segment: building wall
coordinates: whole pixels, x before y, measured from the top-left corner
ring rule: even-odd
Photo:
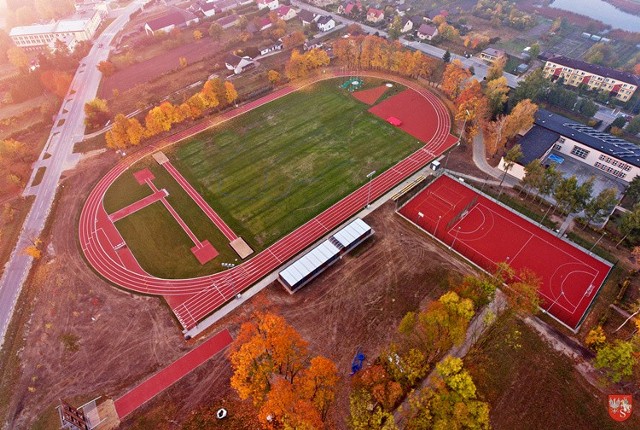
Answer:
[[[640,168],[601,152],[588,146],[575,141],[569,138],[564,137],[559,139],[554,146],[555,150],[569,156],[584,162],[623,180],[630,183],[634,177],[640,174]]]
[[[73,36],[77,42],[91,40],[95,34],[102,20],[100,13],[96,12],[91,19],[85,21],[84,26],[81,30],[73,31],[61,31],[57,30],[58,25],[54,25],[50,27],[50,30],[41,32],[35,32],[30,34],[18,35],[12,35],[11,38],[17,46],[25,48],[45,46],[55,39],[60,36]]]
[[[545,65],[544,72],[545,77],[549,79],[553,77],[556,69],[563,68],[559,76],[563,78],[565,84],[577,87],[583,82],[585,78],[590,77],[589,81],[586,85],[591,90],[598,90],[607,92],[611,92],[616,85],[621,85],[619,92],[615,97],[622,101],[628,101],[632,96],[638,87],[630,83],[623,82],[613,78],[608,78],[578,69],[574,69],[548,61]]]

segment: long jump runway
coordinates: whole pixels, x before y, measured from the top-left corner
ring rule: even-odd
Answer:
[[[426,165],[457,142],[457,138],[450,134],[450,114],[444,105],[433,93],[411,81],[374,72],[358,72],[358,75],[393,80],[417,92],[430,106],[424,113],[425,126],[433,132],[424,146],[375,178],[368,184],[356,190],[323,212],[254,257],[232,269],[206,276],[186,279],[164,279],[155,277],[142,270],[107,214],[103,205],[104,194],[114,181],[133,164],[151,154],[173,144],[293,92],[301,88],[285,87],[256,101],[247,104],[173,135],[167,140],[141,149],[120,162],[99,181],[88,197],[80,217],[79,230],[79,240],[86,259],[99,274],[116,285],[137,292],[164,296],[184,329],[188,330],[196,326],[198,322],[290,259],[363,208],[369,199],[369,191],[372,200],[379,198],[399,183]],[[327,74],[308,84],[337,77],[353,76],[355,72],[347,71]]]
[[[543,279],[539,293],[542,300],[541,308],[572,329],[576,330],[611,269],[611,265],[586,253],[502,206],[477,193],[468,187],[449,177],[443,175],[418,194],[400,210],[401,214],[489,272],[494,272],[497,263],[506,262],[516,270],[529,269]]]

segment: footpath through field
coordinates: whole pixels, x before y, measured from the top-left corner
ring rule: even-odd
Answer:
[[[405,86],[420,95],[431,106],[423,112],[424,125],[433,133],[425,141],[425,145],[378,176],[252,258],[232,269],[211,275],[187,279],[161,279],[145,273],[135,263],[135,259],[127,258],[125,263],[112,250],[124,241],[104,212],[102,201],[105,193],[114,181],[132,165],[148,155],[261,106],[319,81],[340,77],[353,76],[354,72],[345,71],[322,74],[296,87],[286,86],[258,100],[248,103],[175,134],[166,140],[139,150],[120,162],[100,180],[89,196],[81,214],[79,228],[79,239],[87,261],[105,278],[126,289],[147,294],[164,295],[182,326],[187,330],[196,326],[199,321],[283,264],[363,208],[370,201],[375,200],[399,183],[426,165],[457,142],[457,138],[450,134],[451,121],[449,111],[439,99],[427,89],[410,80],[375,72],[357,72],[359,76],[392,80]]]
[[[125,417],[201,365],[209,359],[230,345],[233,340],[228,330],[225,329],[210,338],[168,366],[158,372],[119,398],[114,402],[117,413],[120,419]]]

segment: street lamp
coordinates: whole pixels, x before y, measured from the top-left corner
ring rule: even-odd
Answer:
[[[369,181],[368,184],[368,191],[366,208],[369,208],[370,206],[371,186],[371,182],[372,178],[376,173],[375,169],[374,171],[372,171],[368,174],[365,176],[367,177]]]
[[[455,147],[459,146],[466,127],[466,123],[469,115],[470,115],[468,110],[465,110],[465,116],[463,124],[462,131],[455,146]],[[450,149],[446,156],[444,170],[447,170],[449,156],[450,157],[451,150]]]
[[[553,206],[551,204],[548,209],[544,215],[542,219],[539,224],[541,227],[547,215]]]

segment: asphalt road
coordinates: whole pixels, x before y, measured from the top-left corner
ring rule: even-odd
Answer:
[[[451,53],[451,59],[458,59],[468,68],[474,66],[475,78],[481,80],[487,75],[488,65],[483,61],[476,57],[466,58],[457,54]],[[420,51],[430,56],[440,59],[444,56],[445,50],[426,43],[415,41],[409,41],[401,37],[399,40],[403,45]],[[388,37],[387,32],[347,18],[331,13],[332,16],[337,23],[348,25],[353,23],[357,24],[370,34],[377,33],[381,36]],[[297,0],[291,0],[291,4],[297,7],[308,10],[317,14],[330,14],[330,13],[322,9]],[[510,87],[515,89],[520,78],[506,72],[502,74],[507,78],[507,82]]]
[[[73,159],[73,145],[84,138],[84,103],[96,97],[101,74],[96,67],[98,63],[107,59],[109,54],[109,46],[117,33],[128,23],[130,15],[150,0],[135,0],[130,4],[119,11],[119,15],[102,33],[95,41],[90,53],[82,61],[76,72],[68,93],[63,102],[43,151],[35,165],[46,167],[41,183],[34,187],[27,186],[28,194],[36,196],[33,205],[24,222],[20,236],[0,281],[0,348],[4,342],[4,337],[20,292],[33,262],[31,257],[24,255],[23,250],[33,243],[34,239],[39,237],[44,227],[54,200],[61,174]],[[29,184],[35,176],[35,168]],[[45,154],[50,154],[49,158],[45,159]]]

